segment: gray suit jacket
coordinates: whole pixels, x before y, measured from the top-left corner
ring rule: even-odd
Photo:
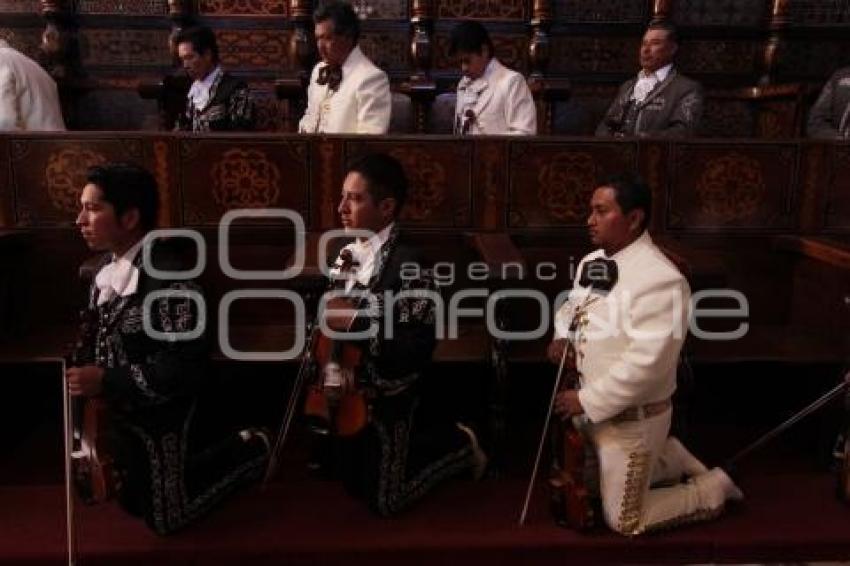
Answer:
[[[807,135],[814,138],[831,139],[850,136],[850,67],[845,67],[834,72],[824,87],[810,112],[807,125]]]
[[[596,130],[596,136],[629,135],[647,135],[673,137],[683,137],[696,134],[703,113],[703,90],[699,83],[680,74],[673,67],[665,80],[656,85],[643,102],[637,103],[631,99],[632,93],[638,77],[631,79],[621,86],[617,95]]]

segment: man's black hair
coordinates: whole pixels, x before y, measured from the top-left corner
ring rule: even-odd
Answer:
[[[452,30],[450,34],[449,55],[454,56],[459,53],[475,53],[482,54],[484,45],[488,47],[488,53],[490,57],[494,56],[494,47],[491,39],[486,29],[481,23],[471,20],[466,20],[457,24]]]
[[[117,219],[131,209],[138,209],[141,226],[146,233],[155,227],[159,208],[159,200],[156,181],[149,171],[139,165],[132,163],[117,162],[90,167],[87,173],[87,183],[96,185],[102,192],[102,199],[113,206]]]
[[[313,16],[313,20],[315,24],[328,20],[332,21],[333,25],[334,34],[340,36],[348,37],[352,39],[353,44],[357,44],[360,34],[360,24],[357,15],[349,3],[337,0],[328,0],[320,5],[314,12]]]
[[[177,33],[174,38],[175,46],[184,43],[191,43],[195,52],[199,55],[203,55],[206,51],[210,51],[213,57],[213,62],[218,64],[219,58],[219,51],[216,38],[214,33],[208,26],[194,26],[182,30]]]
[[[624,214],[636,209],[643,210],[644,214],[642,229],[646,229],[650,223],[652,207],[652,193],[648,185],[637,176],[625,174],[619,174],[607,178],[598,185],[600,187],[608,187],[612,188],[615,194],[615,199]]]
[[[397,216],[406,199],[408,188],[408,180],[403,167],[399,161],[390,155],[379,153],[372,153],[359,159],[349,166],[348,173],[357,172],[363,177],[367,184],[367,190],[376,204],[386,198],[394,198],[396,202],[395,215]]]

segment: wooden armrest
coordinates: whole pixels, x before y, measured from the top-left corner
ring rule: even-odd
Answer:
[[[520,280],[528,270],[525,259],[508,234],[502,233],[486,233],[474,232],[466,235],[467,244],[476,251],[483,262],[487,264],[489,272],[488,280]],[[515,270],[505,269],[508,264],[522,266],[519,273]]]
[[[707,98],[757,101],[775,99],[792,99],[803,95],[805,88],[803,84],[799,83],[790,83],[786,84],[764,85],[757,86],[708,91]]]
[[[776,237],[773,242],[774,248],[780,251],[795,253],[804,257],[816,260],[838,268],[850,270],[850,245],[825,238],[805,237],[784,235]]]

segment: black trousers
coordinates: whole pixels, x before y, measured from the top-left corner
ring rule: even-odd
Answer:
[[[352,438],[333,437],[329,435],[314,435],[314,441],[323,460],[330,461],[336,473],[342,480],[348,492],[354,496],[365,500],[373,511],[382,516],[390,516],[405,509],[442,481],[473,466],[473,452],[469,439],[454,423],[437,412],[426,413],[420,410],[418,394],[405,392],[372,400],[370,424],[360,433]]]
[[[260,478],[268,458],[268,449],[258,438],[247,443],[235,432],[200,451],[189,438],[194,412],[194,404],[181,407],[171,407],[154,413],[127,415],[116,419],[118,467],[125,476],[118,503],[129,513],[142,517],[150,528],[159,534],[169,534],[182,528],[204,515],[237,489]]]

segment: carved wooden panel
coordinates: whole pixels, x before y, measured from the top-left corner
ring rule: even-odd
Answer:
[[[256,17],[269,16],[287,16],[288,12],[288,4],[287,0],[195,0],[197,12],[206,16],[252,16]]]
[[[438,17],[442,19],[472,19],[495,20],[523,20],[527,18],[527,0],[478,0],[471,2],[467,0],[436,0],[438,7]]]
[[[83,139],[63,139],[19,138],[10,143],[12,182],[15,191],[17,224],[21,226],[31,226],[72,225],[79,210],[79,197],[85,182],[85,177],[88,167],[112,161],[132,161],[147,167],[154,175],[158,182],[162,203],[161,218],[167,225],[171,219],[177,196],[172,190],[174,172],[169,160],[169,142],[162,139],[102,138],[88,136]]]
[[[678,25],[689,26],[733,26],[758,27],[765,21],[769,4],[766,0],[676,0],[673,18]]]
[[[832,173],[827,192],[827,213],[825,227],[831,229],[850,231],[850,146],[843,144],[833,146],[832,161]]]
[[[554,73],[572,74],[579,73],[637,73],[640,39],[635,37],[568,37],[560,36],[551,38],[552,52],[549,70]]]
[[[408,225],[426,225],[430,227],[457,227],[472,226],[472,173],[471,169],[472,143],[457,141],[448,143],[444,140],[420,140],[404,142],[397,141],[377,141],[347,142],[346,147],[346,158],[350,161],[368,153],[381,152],[390,154],[401,162],[408,176],[409,191],[401,218]]]
[[[695,231],[740,229],[745,231],[786,229],[795,226],[792,215],[793,193],[797,175],[797,152],[794,144],[722,145],[695,145],[684,143],[675,146],[672,157],[673,175],[668,194],[667,228],[672,230]]]
[[[641,23],[645,22],[647,10],[647,2],[631,0],[553,0],[556,21],[575,23]]]
[[[77,12],[81,14],[113,14],[143,16],[163,16],[168,14],[168,4],[167,0],[77,0]]]
[[[716,74],[746,74],[755,72],[761,47],[757,41],[736,41],[700,40],[683,42],[678,55],[677,62],[684,73]]]
[[[850,2],[843,0],[794,0],[789,7],[790,17],[793,23],[799,25],[811,26],[845,24],[850,22]]]
[[[311,212],[311,227],[315,230],[326,230],[340,226],[337,209],[344,179],[345,157],[345,141],[341,138],[321,138],[314,138],[311,149],[311,196],[310,200]]]
[[[474,148],[475,175],[473,184],[474,224],[476,228],[484,230],[497,230],[507,228],[507,207],[505,187],[508,181],[508,145],[501,141],[485,140],[476,140]]]
[[[168,44],[169,31],[164,29],[99,29],[89,28],[81,30],[80,37],[81,58],[84,65],[103,66],[169,66],[173,63]]]
[[[288,57],[289,32],[285,30],[269,29],[259,29],[245,30],[230,29],[226,30],[215,30],[222,63],[226,68],[244,70],[263,70],[273,73],[292,69],[293,62]]]
[[[351,5],[361,19],[368,19],[399,20],[407,19],[408,15],[408,2],[397,0],[352,0]]]
[[[707,137],[748,137],[754,134],[755,120],[749,101],[711,98],[710,96],[705,99],[705,107],[700,130],[700,134]]]
[[[37,11],[40,3],[39,0],[3,0],[0,4],[0,13],[32,13]]]
[[[516,142],[510,145],[510,165],[508,225],[513,228],[560,227],[575,227],[584,226],[589,208],[590,197],[600,178],[613,174],[637,170],[637,144],[592,142],[580,143],[543,143]]]
[[[525,73],[527,69],[527,59],[528,37],[524,35],[502,34],[494,35],[492,37],[497,58],[505,65],[517,71]],[[447,34],[437,34],[436,39],[436,54],[434,62],[434,68],[439,70],[452,69],[459,69],[459,65],[454,58],[449,57],[448,53],[449,45],[449,38]]]
[[[309,168],[308,145],[306,141],[294,140],[241,140],[238,144],[226,139],[201,140],[185,138],[180,141],[181,182],[184,198],[184,222],[189,225],[216,225],[225,211],[244,208],[286,208],[299,212],[306,220],[308,216]]]
[[[381,32],[369,31],[362,34],[359,42],[362,50],[376,65],[386,71],[393,72],[401,72],[409,69],[409,39],[407,31],[385,31]]]

